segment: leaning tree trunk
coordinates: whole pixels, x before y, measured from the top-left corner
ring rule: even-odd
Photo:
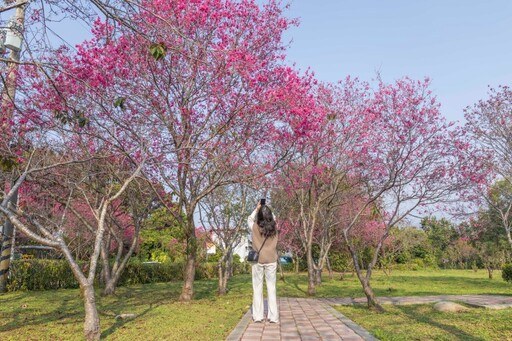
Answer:
[[[371,309],[379,311],[384,311],[384,310],[377,300],[369,282],[369,281],[364,280],[361,282],[362,284],[365,295],[367,299],[368,308]]]
[[[367,304],[369,309],[380,311],[385,311],[382,307],[378,302],[371,286],[370,282],[372,270],[370,265],[366,271],[366,276],[363,276],[362,270],[358,265],[355,270],[358,278],[361,284],[362,284],[363,290],[367,299]],[[356,263],[355,259],[353,263]]]
[[[363,276],[363,271],[359,264],[357,252],[354,248],[349,242],[348,237],[346,231],[344,231],[344,238],[347,244],[349,250],[351,254],[355,272],[363,288],[363,290],[367,299],[367,302],[369,309],[373,309],[379,311],[385,311],[382,307],[378,302],[372,288],[371,289],[370,281],[372,273],[372,266],[373,265],[369,264],[366,270],[366,276]]]
[[[369,309],[380,311],[385,311],[382,307],[378,302],[372,288],[370,284],[371,274],[372,276],[372,269],[370,264],[366,270],[366,276],[363,276],[363,270],[359,266],[357,260],[357,255],[351,251],[353,259],[355,266],[355,271],[360,282],[363,288],[363,290],[367,299],[367,304]]]

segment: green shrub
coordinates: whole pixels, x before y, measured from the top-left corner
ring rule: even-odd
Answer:
[[[209,254],[207,257],[207,262],[218,263],[219,260],[221,259],[222,255],[221,253],[217,251],[215,254]]]
[[[350,269],[350,265],[351,259],[349,254],[340,252],[331,252],[329,255],[330,264],[333,271],[342,272],[348,271]]]
[[[512,264],[507,264],[503,266],[502,271],[502,277],[505,281],[510,282],[512,281]]]
[[[238,261],[240,262],[234,262],[233,267],[233,275],[245,274],[249,273],[251,269],[251,265],[247,262],[242,262]],[[237,256],[239,255],[234,255]]]
[[[10,275],[7,285],[8,291],[27,290],[50,290],[66,288],[78,288],[79,286],[68,264],[65,260],[29,259],[22,259],[11,262]],[[132,258],[127,265],[118,282],[118,286],[161,282],[178,281],[183,280],[184,262],[179,262],[145,263],[136,258]],[[196,280],[216,278],[218,274],[217,263],[196,263]],[[246,262],[242,263],[238,262],[233,264],[233,275],[249,273],[250,267]],[[83,268],[86,264],[78,264]],[[101,272],[100,266],[97,274]]]
[[[184,264],[180,262],[172,263],[173,262],[157,263],[145,263],[138,261],[131,261],[126,267],[119,281],[118,285],[124,285],[141,284],[179,280],[183,280],[183,270]]]
[[[218,273],[218,263],[208,262],[204,263],[200,263],[196,264],[196,266],[195,279],[198,280],[216,278]]]
[[[21,259],[12,262],[10,268],[10,275],[7,286],[8,291],[27,290],[44,290],[66,288],[78,288],[79,286],[68,264],[65,260],[33,259]]]

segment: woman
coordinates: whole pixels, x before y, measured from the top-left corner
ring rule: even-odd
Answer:
[[[264,318],[263,287],[263,276],[265,276],[268,296],[268,312],[267,319],[272,323],[279,323],[279,314],[277,305],[276,290],[276,275],[278,255],[277,252],[277,243],[278,239],[276,222],[270,208],[260,202],[252,213],[248,218],[248,225],[252,232],[252,249],[259,252],[258,263],[252,265],[253,301],[252,308],[253,320],[256,322],[262,322]]]

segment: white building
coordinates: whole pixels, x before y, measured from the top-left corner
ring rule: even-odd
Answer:
[[[244,233],[240,235],[239,241],[234,247],[233,254],[236,254],[240,256],[240,261],[244,262],[247,256],[252,244],[250,240],[248,235]],[[214,231],[210,231],[210,237],[213,242],[208,242],[206,247],[207,249],[207,255],[211,255],[216,253],[216,244],[220,242],[218,237]]]

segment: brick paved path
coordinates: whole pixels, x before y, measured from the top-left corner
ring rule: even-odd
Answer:
[[[240,340],[244,341],[255,340],[287,340],[291,341],[298,340],[361,340],[378,341],[364,329],[334,309],[331,305],[348,305],[367,302],[365,298],[340,298],[318,299],[294,298],[279,298],[280,324],[262,323],[253,323],[250,310],[246,313],[238,325],[228,337],[228,341]],[[493,309],[502,309],[512,307],[512,296],[484,295],[445,295],[441,296],[382,297],[377,298],[381,304],[424,304],[442,301],[454,301],[463,302],[469,305]]]
[[[326,302],[316,299],[292,298],[279,298],[280,320],[280,324],[275,324],[267,322],[261,323],[256,323],[252,321],[251,312],[250,310],[246,313],[239,324],[226,340],[240,340],[244,341],[255,340],[286,340],[290,341],[309,340],[345,340],[350,341],[377,340],[365,330],[348,319],[343,315],[334,309]]]

